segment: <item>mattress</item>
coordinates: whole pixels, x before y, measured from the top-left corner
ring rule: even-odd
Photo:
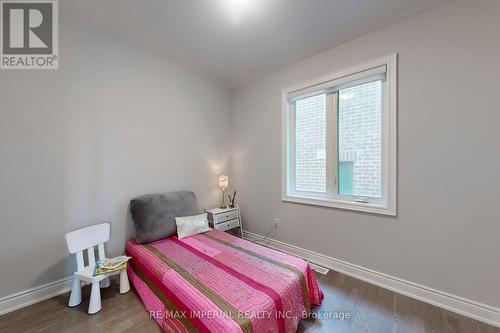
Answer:
[[[250,333],[273,332],[287,333],[296,331],[299,321],[309,313],[311,307],[321,304],[323,296],[313,271],[307,262],[299,258],[241,239],[220,231],[214,230],[179,240],[176,236],[145,244],[139,244],[132,240],[127,243],[126,254],[132,257],[127,268],[129,278],[152,318],[167,332],[241,332]]]

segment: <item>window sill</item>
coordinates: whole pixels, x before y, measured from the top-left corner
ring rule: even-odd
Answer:
[[[360,203],[351,201],[341,200],[337,200],[325,198],[320,198],[303,196],[291,195],[285,195],[281,197],[283,202],[288,202],[304,204],[327,207],[336,208],[347,210],[357,211],[369,213],[393,216],[397,215],[395,207],[390,207],[385,205],[370,203]]]

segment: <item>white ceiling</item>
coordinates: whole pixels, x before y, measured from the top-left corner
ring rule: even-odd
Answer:
[[[296,62],[367,32],[439,3],[443,0],[144,0],[60,0],[61,17],[67,21],[107,31],[141,46],[146,47],[201,71],[229,87],[237,87],[258,77]],[[251,7],[238,13],[237,3]]]

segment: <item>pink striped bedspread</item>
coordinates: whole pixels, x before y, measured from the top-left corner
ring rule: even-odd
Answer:
[[[166,332],[206,332],[287,333],[296,331],[299,321],[310,312],[311,307],[321,304],[323,297],[314,273],[308,263],[301,259],[233,236],[223,232],[214,230],[180,240],[173,237],[142,245],[134,241],[129,241],[126,248],[126,254],[132,257],[128,267],[129,278],[150,314]]]

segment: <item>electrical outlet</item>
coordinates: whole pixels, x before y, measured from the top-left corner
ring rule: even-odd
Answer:
[[[279,227],[280,225],[280,219],[278,218],[274,218],[274,225],[275,227]]]

